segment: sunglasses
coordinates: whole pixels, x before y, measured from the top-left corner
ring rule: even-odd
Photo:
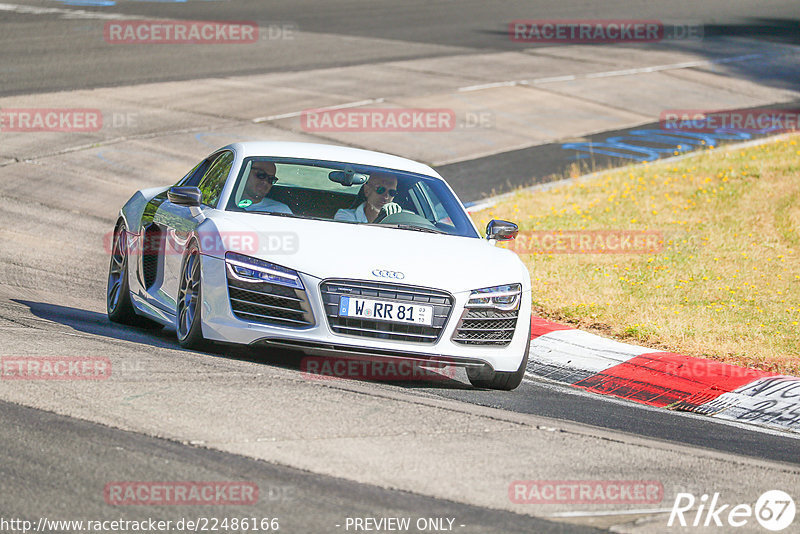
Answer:
[[[387,188],[383,186],[379,186],[375,188],[375,190],[377,194],[382,195],[387,192]],[[389,195],[393,197],[397,195],[397,190],[395,189],[389,189],[388,191]]]
[[[279,180],[275,175],[271,175],[266,172],[262,170],[255,170],[255,177],[260,180],[268,180],[271,185],[273,185]]]

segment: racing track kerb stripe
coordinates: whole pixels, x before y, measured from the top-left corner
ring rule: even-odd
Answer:
[[[675,409],[692,410],[722,395],[758,380],[775,374],[704,359],[666,352],[651,352],[644,348],[628,345],[577,330],[572,327],[537,317],[531,317],[531,327],[533,372],[592,392],[619,397],[654,406],[669,406]]]
[[[767,427],[800,432],[800,378],[782,375],[669,352],[655,352],[650,349],[622,343],[541,318],[531,317],[531,344],[528,367],[529,373],[574,386],[591,392],[613,396],[652,406],[685,411]]]
[[[726,393],[764,377],[775,374],[731,365],[711,360],[695,358],[668,352],[654,352],[636,356],[627,361],[572,385],[591,391],[628,399],[653,406],[666,407],[690,411]]]
[[[534,317],[530,320],[532,336],[529,357],[528,371],[533,374],[563,383],[572,384],[588,378],[650,350],[601,337],[565,325]]]
[[[534,339],[538,337],[554,331],[567,330],[575,329],[573,327],[553,322],[545,319],[532,316],[531,319],[531,339]]]

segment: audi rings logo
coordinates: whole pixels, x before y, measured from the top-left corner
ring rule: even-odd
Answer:
[[[383,270],[379,269],[375,269],[371,272],[374,276],[392,279],[401,280],[405,278],[404,273],[395,271]]]

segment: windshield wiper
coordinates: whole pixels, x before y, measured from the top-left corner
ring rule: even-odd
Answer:
[[[319,217],[305,216],[280,212],[253,211],[248,212],[249,213],[265,215],[269,215],[285,217],[294,218],[314,220],[322,220],[327,221],[331,219],[328,219]]]
[[[450,235],[448,233],[440,230],[408,224],[399,224],[383,225],[379,224],[378,226],[389,226],[393,228],[423,232],[430,233]]]

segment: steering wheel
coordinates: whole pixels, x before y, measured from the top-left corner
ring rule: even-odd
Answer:
[[[399,224],[416,226],[436,230],[436,226],[430,221],[423,217],[411,211],[403,211],[389,215],[386,215],[381,218],[377,217],[375,222],[381,221],[384,224]]]
[[[382,222],[388,215],[387,211],[386,211],[385,207],[382,207],[377,216],[373,222],[373,224],[378,224]]]

